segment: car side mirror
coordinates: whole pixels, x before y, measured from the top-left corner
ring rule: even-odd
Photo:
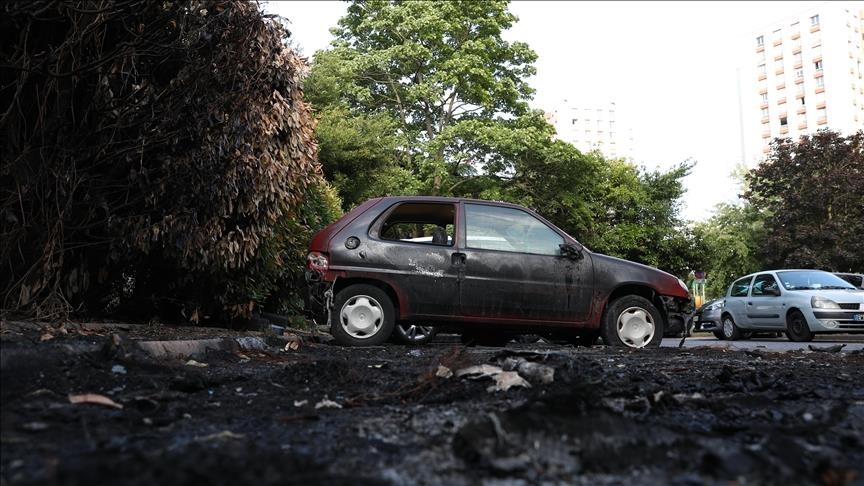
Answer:
[[[559,245],[561,251],[561,255],[568,259],[577,260],[581,260],[583,257],[583,252],[584,248],[581,244],[575,243],[563,243]]]

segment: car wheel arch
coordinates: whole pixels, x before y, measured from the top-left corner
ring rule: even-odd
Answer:
[[[644,298],[653,304],[655,308],[659,311],[664,322],[664,328],[668,323],[669,317],[665,306],[656,291],[650,287],[644,285],[626,284],[615,288],[606,298],[600,311],[601,316],[605,314],[610,304],[622,297],[633,295]]]

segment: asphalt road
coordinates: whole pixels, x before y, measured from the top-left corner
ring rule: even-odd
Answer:
[[[784,337],[778,338],[753,338],[746,340],[731,341],[719,340],[709,334],[698,334],[685,339],[683,347],[711,347],[738,350],[753,350],[782,352],[796,350],[802,350],[809,351],[811,346],[818,349],[830,349],[835,346],[844,344],[842,351],[847,352],[859,350],[864,350],[864,335],[858,334],[854,335],[850,334],[818,335],[811,343],[792,342]],[[661,344],[662,347],[678,347],[681,342],[681,338],[664,338]]]

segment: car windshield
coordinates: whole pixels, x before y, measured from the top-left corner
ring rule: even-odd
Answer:
[[[817,271],[782,271],[777,274],[784,288],[788,290],[808,290],[831,289],[855,289],[855,287],[837,276],[827,272]]]

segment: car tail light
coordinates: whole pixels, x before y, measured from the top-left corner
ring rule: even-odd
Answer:
[[[323,253],[319,252],[310,252],[307,256],[306,261],[306,265],[308,269],[313,271],[320,272],[326,272],[329,267],[329,260],[327,255]]]

